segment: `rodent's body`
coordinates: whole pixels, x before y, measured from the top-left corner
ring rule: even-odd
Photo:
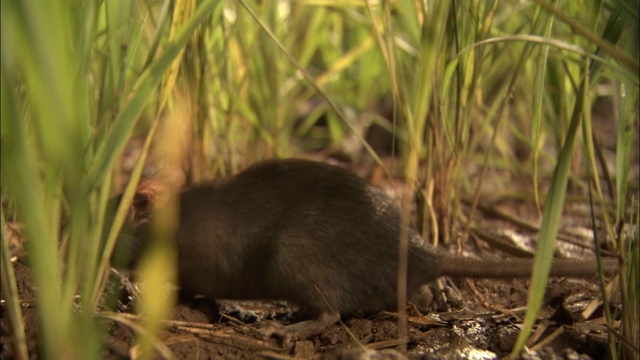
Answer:
[[[258,164],[219,184],[207,183],[185,190],[180,196],[180,218],[176,238],[180,287],[187,292],[206,295],[212,299],[283,299],[298,305],[311,316],[332,311],[342,314],[369,313],[396,308],[398,245],[401,217],[398,207],[380,190],[346,170],[325,164],[301,160],[277,160]],[[409,231],[408,294],[442,275],[481,277],[511,277],[528,276],[531,271],[531,260],[518,260],[503,262],[456,258],[427,245],[415,232]],[[581,276],[595,275],[596,264],[574,261],[551,271],[554,275]]]
[[[180,287],[190,292],[200,293],[215,299],[282,299],[291,301],[313,314],[328,310],[328,305],[344,314],[359,312],[373,312],[395,307],[397,284],[398,241],[401,220],[398,208],[387,196],[358,177],[341,168],[314,162],[290,160],[266,162],[250,168],[220,185],[206,184],[189,189],[180,196],[180,223],[177,238]],[[440,276],[437,255],[412,232],[409,256],[409,291]]]

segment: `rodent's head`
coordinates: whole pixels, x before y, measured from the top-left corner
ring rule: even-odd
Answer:
[[[151,219],[153,212],[163,208],[168,204],[170,199],[178,194],[185,182],[185,175],[181,170],[174,168],[160,168],[152,177],[146,178],[141,180],[136,190],[132,204],[131,213],[131,219],[136,227],[141,224],[147,222]]]
[[[166,207],[172,197],[176,196],[184,182],[184,174],[180,171],[171,170],[158,171],[153,177],[143,179],[138,186],[126,219],[118,238],[112,257],[112,265],[117,268],[133,268],[150,241],[152,221],[155,212]],[[112,220],[119,205],[122,200],[122,195],[119,195],[110,200],[109,211]]]

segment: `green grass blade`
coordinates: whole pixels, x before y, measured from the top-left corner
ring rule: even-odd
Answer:
[[[29,359],[25,329],[16,280],[10,251],[9,240],[7,236],[4,208],[0,214],[0,225],[1,237],[0,242],[1,247],[0,251],[1,255],[1,274],[0,279],[2,287],[2,291],[6,302],[6,310],[9,320],[9,325],[11,329],[11,334],[13,338],[13,352],[16,359],[21,360],[25,360]]]
[[[8,83],[8,75],[3,62],[2,71],[2,161],[3,187],[6,187],[8,193],[13,195],[18,209],[30,209],[25,211],[22,220],[28,226],[24,231],[30,240],[27,249],[30,254],[35,279],[38,284],[49,284],[40,288],[38,294],[41,303],[39,307],[40,316],[47,321],[42,328],[42,336],[43,346],[53,354],[62,354],[68,325],[66,311],[60,311],[63,307],[60,294],[61,282],[58,271],[59,267],[59,258],[56,238],[51,231],[45,214],[51,202],[45,200],[43,184],[38,170],[37,156],[29,145],[25,124],[12,106],[16,103],[12,88]],[[7,23],[3,17],[3,33]],[[3,7],[2,15],[7,14]]]
[[[568,131],[557,163],[555,167],[543,211],[543,216],[533,269],[532,280],[529,290],[527,305],[527,313],[523,322],[523,327],[512,351],[513,355],[520,354],[528,339],[542,304],[555,247],[555,242],[562,217],[562,212],[564,205],[575,141],[581,121],[582,105],[584,93],[588,88],[588,82],[583,80],[579,91]]]
[[[547,75],[547,65],[549,50],[549,45],[542,45],[539,50],[536,62],[536,66],[534,78],[533,97],[533,109],[531,134],[532,152],[531,160],[533,165],[533,189],[535,202],[540,212],[540,201],[538,180],[539,176],[538,171],[538,159],[541,145],[540,136],[540,132],[542,124],[543,110],[543,102],[545,91],[545,79]],[[541,18],[543,25],[543,35],[546,39],[550,37],[553,23],[553,18],[546,14],[542,14]]]

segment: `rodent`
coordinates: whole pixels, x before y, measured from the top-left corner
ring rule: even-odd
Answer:
[[[398,245],[402,215],[396,204],[379,189],[347,170],[327,164],[304,160],[290,159],[261,162],[222,182],[207,182],[187,189],[179,195],[179,221],[176,238],[179,286],[188,293],[201,294],[213,299],[281,299],[298,305],[306,316],[317,316],[324,326],[336,321],[340,314],[371,313],[396,308]],[[409,295],[440,276],[506,278],[531,276],[532,259],[485,260],[452,256],[427,244],[415,231],[409,231],[407,290]],[[559,260],[554,262],[550,276],[594,277],[597,271],[596,261]],[[153,182],[147,182],[138,190],[136,211],[145,218],[153,214],[144,207],[154,203],[153,198],[158,192]],[[143,221],[133,241],[144,241],[146,222]],[[609,273],[615,268],[614,260],[605,264]],[[133,244],[135,249],[143,249],[139,244]]]

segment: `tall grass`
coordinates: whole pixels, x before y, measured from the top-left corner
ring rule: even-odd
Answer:
[[[38,289],[38,307],[42,321],[41,345],[46,357],[73,359],[97,358],[101,347],[102,330],[97,327],[93,317],[94,297],[107,268],[98,266],[101,255],[102,226],[112,226],[102,222],[110,189],[111,169],[143,110],[153,103],[152,94],[196,28],[211,12],[213,1],[204,1],[164,47],[163,52],[144,64],[140,63],[140,40],[148,15],[134,3],[104,2],[71,3],[26,1],[20,3],[2,2],[2,171],[3,189],[18,209],[19,218],[26,226],[28,257]],[[82,294],[79,303],[81,311],[77,314],[71,311],[76,294]]]
[[[637,336],[637,274],[638,255],[625,231],[618,231],[633,206],[637,225],[637,203],[629,205],[628,175],[638,124],[638,4],[635,0],[548,3],[544,1],[459,2],[402,0],[374,2],[320,1],[129,1],[48,2],[2,1],[2,198],[14,206],[28,236],[28,262],[34,271],[42,329],[42,351],[50,358],[95,358],[103,347],[104,332],[92,315],[99,305],[109,258],[145,162],[142,156],[125,185],[119,157],[131,137],[144,135],[146,155],[159,128],[168,127],[168,117],[191,129],[176,146],[188,152],[175,160],[193,180],[230,174],[259,159],[341,150],[346,139],[354,136],[375,159],[379,158],[363,140],[362,123],[386,113],[400,143],[402,163],[409,190],[403,201],[407,222],[413,193],[417,193],[421,207],[418,223],[429,240],[449,242],[461,226],[461,199],[469,195],[477,205],[483,187],[491,171],[532,178],[532,200],[539,204],[543,227],[525,325],[514,354],[524,347],[542,296],[569,181],[584,189],[593,189],[593,207],[602,208],[613,200],[617,211],[605,220],[629,271],[621,286],[627,294],[622,335],[638,347]],[[606,178],[604,165],[598,159],[589,112],[602,84],[619,89],[615,197],[610,199],[597,179]],[[124,190],[125,195],[115,223],[104,223],[108,197]],[[612,342],[611,355],[623,357],[627,349]],[[545,197],[538,192],[551,177],[551,187]],[[575,164],[583,156],[589,176]],[[524,149],[528,156],[517,156],[515,147]],[[158,332],[152,320],[148,328],[151,334]],[[399,288],[399,301],[404,304],[403,288]],[[162,317],[162,307],[151,317]]]

